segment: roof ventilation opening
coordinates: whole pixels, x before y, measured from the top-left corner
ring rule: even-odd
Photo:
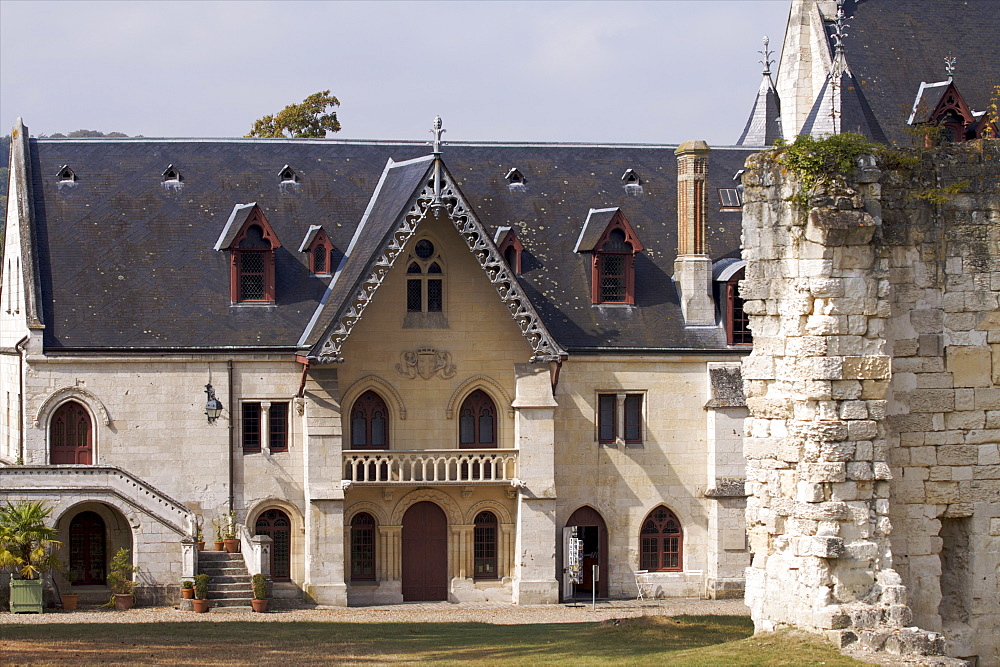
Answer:
[[[642,180],[639,176],[636,171],[632,169],[628,169],[622,176],[622,180],[626,193],[632,195],[641,194],[643,190],[642,185]]]
[[[162,172],[162,179],[164,183],[180,183],[181,179],[181,176],[178,170],[171,164]]]
[[[508,187],[512,190],[523,190],[525,187],[525,178],[522,172],[518,168],[513,168],[506,174],[505,178],[508,183]]]
[[[57,177],[60,183],[71,183],[76,181],[76,176],[74,171],[66,165],[63,165],[57,174]]]
[[[282,184],[289,183],[297,183],[299,179],[295,171],[287,164],[278,172],[279,179]]]

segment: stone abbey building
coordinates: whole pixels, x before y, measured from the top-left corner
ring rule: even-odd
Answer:
[[[233,513],[249,571],[269,573],[276,596],[335,605],[432,600],[552,603],[578,596],[746,596],[759,629],[796,624],[877,644],[879,630],[913,624],[945,634],[950,654],[998,659],[991,632],[1000,626],[996,589],[1000,550],[997,296],[1000,292],[995,127],[984,112],[1000,62],[988,43],[998,20],[986,3],[794,0],[775,79],[765,46],[765,72],[746,129],[735,146],[466,143],[417,142],[254,139],[33,139],[19,120],[12,133],[10,188],[0,300],[0,499],[43,498],[52,505],[78,589],[101,596],[108,559],[121,546],[131,547],[146,600],[174,600],[180,580],[198,571],[195,530]],[[977,139],[927,167],[955,197],[913,206],[904,185],[864,181],[838,209],[854,215],[857,230],[833,215],[803,222],[784,200],[794,185],[755,154],[778,138],[855,131],[883,143],[910,144],[907,125],[946,127],[952,140]]]

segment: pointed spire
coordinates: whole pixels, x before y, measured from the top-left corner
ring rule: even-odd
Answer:
[[[774,62],[771,58],[773,52],[769,50],[769,38],[764,35],[763,40],[764,49],[758,52],[764,57],[759,61],[763,66],[763,75],[756,99],[745,129],[737,142],[741,146],[768,146],[781,137],[780,118],[780,107],[778,95],[771,77],[770,65]]]
[[[844,0],[838,0],[837,5],[837,16],[832,30],[831,37],[834,42],[833,75],[838,76],[847,70],[846,57],[846,53],[844,41],[848,34],[846,29],[850,26],[846,21],[844,10]]]

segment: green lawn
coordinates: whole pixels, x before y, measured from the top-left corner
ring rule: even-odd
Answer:
[[[751,621],[744,617],[714,616],[684,616],[669,618],[658,617],[583,624],[495,625],[476,623],[454,623],[219,622],[128,624],[53,624],[5,626],[0,633],[0,664],[144,664],[207,665],[255,663],[297,665],[338,662],[371,664],[425,662],[448,664],[468,662],[528,666],[554,664],[597,665],[610,664],[657,665],[857,665],[817,638],[782,634],[753,637]]]

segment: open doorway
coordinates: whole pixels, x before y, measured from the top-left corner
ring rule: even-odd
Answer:
[[[592,507],[585,506],[576,510],[567,522],[564,543],[564,570],[569,569],[572,563],[575,567],[575,574],[564,579],[564,597],[568,599],[577,598],[590,599],[596,591],[596,597],[608,598],[608,538],[606,525],[600,513]]]

